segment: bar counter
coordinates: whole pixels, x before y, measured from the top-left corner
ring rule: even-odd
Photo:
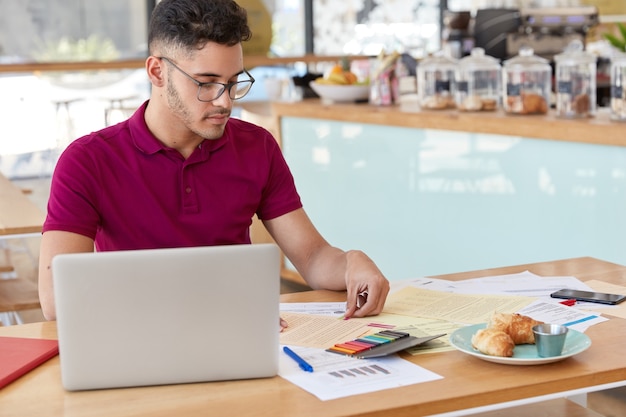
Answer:
[[[388,106],[375,106],[364,103],[325,103],[317,99],[309,99],[298,102],[272,102],[272,112],[277,116],[307,117],[330,120],[359,123],[367,123],[391,126],[430,129],[440,129],[465,132],[522,136],[527,138],[548,139],[607,145],[626,146],[626,124],[610,120],[609,108],[600,108],[597,115],[591,118],[571,119],[557,118],[553,109],[546,115],[523,115],[507,114],[502,110],[491,112],[462,112],[454,110],[421,110],[415,96],[409,96],[398,105]]]
[[[608,108],[600,108],[596,117],[584,119],[560,119],[552,111],[545,115],[507,115],[503,111],[475,113],[471,112],[420,110],[415,97],[407,96],[400,105],[381,107],[357,103],[325,103],[316,98],[295,102],[243,103],[246,118],[266,126],[277,136],[293,174],[305,208],[317,228],[332,244],[345,249],[361,249],[368,253],[390,280],[443,274],[456,271],[481,269],[489,266],[531,263],[551,259],[591,256],[626,265],[623,241],[626,234],[626,124],[610,120]]]

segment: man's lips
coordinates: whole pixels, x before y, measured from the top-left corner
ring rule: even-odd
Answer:
[[[213,114],[206,117],[207,120],[214,124],[223,124],[227,122],[230,116],[230,114]]]

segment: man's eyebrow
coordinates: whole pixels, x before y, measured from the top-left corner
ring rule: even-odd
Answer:
[[[218,78],[223,76],[222,75],[214,73],[207,72],[205,73],[194,73],[193,75],[200,77],[214,77]],[[235,77],[241,75],[245,73],[245,72],[242,68],[242,70],[235,74],[228,78],[230,78]]]

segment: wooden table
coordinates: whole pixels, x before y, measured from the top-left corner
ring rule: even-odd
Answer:
[[[445,413],[468,414],[468,409],[502,403],[507,406],[625,385],[626,368],[624,339],[626,319],[613,318],[590,328],[586,333],[592,340],[592,346],[585,352],[557,363],[537,366],[512,366],[490,363],[457,351],[404,357],[444,377],[440,380],[329,401],[322,401],[279,377],[265,379],[77,392],[65,392],[60,383],[59,357],[54,358],[0,391],[0,409],[3,416],[43,415],[48,416],[175,416],[262,416],[273,417],[322,416],[326,417],[341,416],[421,416]],[[448,275],[443,277],[453,280],[518,272],[528,270],[540,275],[573,275],[582,280],[599,279],[622,285],[626,284],[626,267],[590,258],[577,258],[569,260],[556,261]],[[56,323],[47,322],[0,328],[0,336],[56,338]],[[291,302],[344,300],[344,294],[324,290],[282,295],[282,301]]]
[[[16,186],[9,180],[0,173],[0,238],[11,235],[18,235],[25,234],[40,233],[45,219],[45,213],[41,210]]]
[[[40,234],[45,218],[45,213],[23,193],[21,189],[0,173],[0,272],[14,275],[8,279],[0,279],[0,323],[22,323],[17,311],[39,308],[39,300],[36,282],[24,277],[18,276],[11,255],[14,249],[10,249],[6,239],[11,239]],[[36,267],[36,260],[31,257],[34,267]]]

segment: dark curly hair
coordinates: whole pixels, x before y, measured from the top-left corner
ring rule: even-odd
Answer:
[[[225,45],[233,46],[240,42],[249,40],[252,34],[247,22],[247,12],[233,0],[161,0],[152,12],[149,28],[148,43],[150,55],[158,48],[173,48],[190,53],[197,49],[201,49],[207,42],[214,42]]]

